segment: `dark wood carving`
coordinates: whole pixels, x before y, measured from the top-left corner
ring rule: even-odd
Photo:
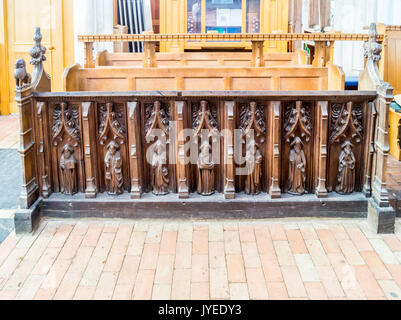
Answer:
[[[262,183],[263,181],[263,161],[262,150],[264,150],[266,131],[266,125],[264,107],[265,106],[259,105],[255,102],[251,102],[241,106],[240,117],[240,124],[239,128],[241,129],[245,151],[245,156],[247,172],[245,179],[245,193],[251,195],[255,195],[260,193],[263,187]]]
[[[330,153],[328,169],[328,191],[336,191],[341,194],[349,194],[355,191],[361,191],[364,183],[364,178],[362,173],[357,173],[364,167],[362,149],[362,141],[364,138],[364,104],[348,102],[343,104],[335,104],[331,105],[330,134],[329,143],[330,147],[329,151]]]
[[[119,150],[120,147],[113,139],[106,147],[107,152],[104,160],[105,166],[105,173],[106,189],[109,195],[118,195],[123,193],[122,159]]]
[[[60,182],[61,188],[61,193],[68,195],[74,195],[77,191],[77,162],[74,156],[74,149],[70,144],[66,144],[62,150],[62,155],[60,161],[60,168],[62,173]]]
[[[170,108],[169,104],[161,103],[160,101],[156,101],[152,104],[145,104],[145,137],[147,144],[148,142],[147,150],[151,155],[151,159],[147,159],[148,165],[150,168],[150,186],[153,194],[159,196],[168,194],[170,189],[171,189],[170,184],[171,171],[168,164],[169,156],[170,121]],[[149,142],[156,140],[153,144],[149,144]]]
[[[215,191],[215,185],[214,168],[215,166],[212,159],[211,147],[208,141],[204,141],[201,146],[198,161],[198,185],[197,189],[198,193],[205,196],[212,195]]]
[[[107,102],[98,105],[98,131],[99,151],[98,149],[99,159],[103,159],[103,164],[99,164],[100,176],[102,176],[101,190],[106,192],[111,195],[121,195],[125,190],[129,190],[130,183],[128,167],[128,159],[126,143],[126,113],[124,104]]]
[[[209,104],[207,101],[203,100],[199,103],[195,103],[193,107],[193,112],[192,125],[194,130],[193,139],[196,145],[200,145],[198,152],[198,158],[196,168],[196,189],[199,194],[206,196],[211,195],[215,192],[216,184],[216,167],[213,160],[212,147],[213,147],[212,143],[217,143],[219,135],[218,131],[217,110],[215,106]]]
[[[313,171],[312,159],[314,158],[312,153],[313,147],[311,138],[313,130],[312,125],[313,121],[311,113],[311,108],[309,104],[298,101],[294,104],[287,105],[285,109],[284,120],[284,151],[282,157],[283,165],[282,169],[289,168],[283,172],[282,179],[285,192],[295,195],[302,195],[306,193],[312,193],[314,188],[312,181]]]
[[[15,63],[14,77],[16,82],[16,89],[20,90],[27,87],[31,84],[31,76],[26,70],[26,64],[25,60],[21,59],[17,59]]]
[[[353,144],[347,139],[341,146],[342,150],[339,157],[338,174],[338,184],[336,188],[336,192],[340,194],[350,194],[354,191],[355,185],[355,164],[356,160],[352,150]]]
[[[288,181],[287,193],[294,195],[303,195],[305,192],[306,172],[307,164],[306,158],[303,149],[303,145],[302,141],[299,137],[295,137],[294,141],[291,144],[291,149],[289,158]]]
[[[169,182],[167,162],[166,145],[159,140],[157,140],[154,146],[154,151],[152,159],[151,170],[151,179],[153,194],[158,195],[165,195],[169,193]]]
[[[68,106],[66,102],[61,102],[60,104],[55,106],[53,113],[53,129],[52,127],[53,135],[53,142],[54,146],[57,146],[59,142],[63,142],[63,135],[66,134],[73,140],[73,144],[76,148],[80,143],[80,135],[79,114],[79,110],[78,106]]]

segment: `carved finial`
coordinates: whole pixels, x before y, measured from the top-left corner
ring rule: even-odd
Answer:
[[[364,44],[364,48],[365,52],[364,51],[365,58],[374,62],[378,62],[381,58],[380,54],[382,50],[382,46],[377,41],[377,32],[376,25],[375,23],[371,23],[369,31],[369,41]]]
[[[16,90],[20,90],[25,88],[31,84],[31,78],[30,74],[26,71],[26,64],[25,60],[21,59],[17,59],[19,60],[16,60],[15,65],[14,75],[16,83]]]
[[[46,49],[45,47],[41,45],[42,37],[42,35],[38,26],[35,31],[34,38],[32,39],[36,42],[35,43],[34,47],[30,50],[31,61],[29,62],[33,65],[36,66],[40,65],[43,61],[46,61],[45,52],[46,54]]]

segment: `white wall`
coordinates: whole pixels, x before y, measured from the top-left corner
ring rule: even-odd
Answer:
[[[333,0],[334,6],[333,10],[334,16],[334,24],[333,29],[347,33],[366,33],[369,31],[362,28],[365,26],[369,26],[371,22],[379,22],[391,25],[401,25],[401,0]],[[334,64],[342,66],[346,75],[353,75],[358,76],[364,65],[363,46],[362,42],[335,42]]]
[[[78,43],[77,39],[78,35],[95,34],[113,34],[113,0],[74,0],[74,28],[75,50],[75,60],[77,63],[84,64],[84,51],[82,43]],[[94,56],[96,59],[96,52],[107,49],[111,53],[113,50],[113,43],[95,43],[94,48]]]

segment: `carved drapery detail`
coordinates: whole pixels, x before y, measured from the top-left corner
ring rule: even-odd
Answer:
[[[242,136],[250,138],[248,145],[246,145],[246,163],[248,167],[248,173],[245,179],[245,193],[254,195],[259,194],[261,190],[262,174],[262,167],[263,157],[261,152],[262,146],[265,142],[266,126],[264,111],[264,106],[258,106],[256,102],[252,102],[248,105],[242,105],[240,115],[240,128],[242,132]],[[250,135],[251,130],[254,130],[254,136]],[[248,139],[243,139],[243,143],[246,143]]]
[[[112,139],[123,145],[125,136],[126,130],[124,123],[124,117],[122,111],[116,109],[112,103],[107,103],[100,106],[99,113],[99,139],[101,144],[103,144],[107,141],[109,131],[112,135]]]
[[[294,139],[297,128],[300,128],[302,138],[305,138],[305,142],[309,142],[311,135],[312,127],[312,123],[310,107],[309,105],[305,105],[301,102],[297,102],[295,105],[291,104],[287,106],[285,111],[284,132],[284,136],[287,142],[291,142],[291,139]]]
[[[74,147],[78,146],[81,141],[80,136],[79,113],[79,106],[68,106],[66,102],[62,102],[55,106],[53,112],[53,122],[52,133],[53,143],[56,147],[63,139],[63,134],[66,133],[75,142]]]
[[[159,139],[148,148],[153,148],[153,153],[150,165],[151,167],[151,179],[152,193],[158,196],[169,194],[169,172],[167,162],[167,145]],[[166,143],[169,143],[170,110],[169,105],[160,103],[160,101],[156,101],[152,104],[145,104],[145,134],[147,139],[152,139],[155,135],[153,130],[158,129],[162,130],[162,134],[166,139]]]
[[[338,184],[335,189],[337,193],[342,194],[350,194],[354,192],[355,186],[355,167],[356,161],[355,156],[352,149],[354,145],[348,140],[346,140],[341,147],[342,150],[339,156],[338,172],[337,179]]]
[[[289,158],[289,172],[287,184],[287,193],[294,195],[302,195],[306,193],[305,187],[306,179],[306,172],[307,162],[305,154],[303,148],[303,144],[301,139],[297,136],[291,144],[291,148]]]
[[[123,193],[123,189],[122,160],[120,152],[120,145],[113,140],[106,147],[107,152],[104,160],[105,166],[105,173],[106,189],[109,195],[118,195]]]
[[[356,143],[360,143],[360,142],[363,137],[363,114],[361,105],[353,105],[351,102],[346,104],[334,104],[332,107],[331,123],[330,138],[330,144],[336,142],[340,142],[341,139],[345,139],[348,137],[346,135],[349,128],[351,131],[351,137]]]
[[[71,145],[67,144],[62,148],[62,154],[60,160],[61,179],[60,183],[61,189],[61,193],[68,195],[74,195],[77,191],[77,162],[74,155],[74,149]]]

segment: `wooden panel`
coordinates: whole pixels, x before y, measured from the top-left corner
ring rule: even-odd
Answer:
[[[399,31],[388,31],[387,34],[388,38],[386,42],[387,46],[384,53],[385,57],[384,56],[385,62],[384,79],[387,83],[388,81],[394,89],[394,95],[401,94],[401,61],[400,57],[401,47],[401,30]]]

